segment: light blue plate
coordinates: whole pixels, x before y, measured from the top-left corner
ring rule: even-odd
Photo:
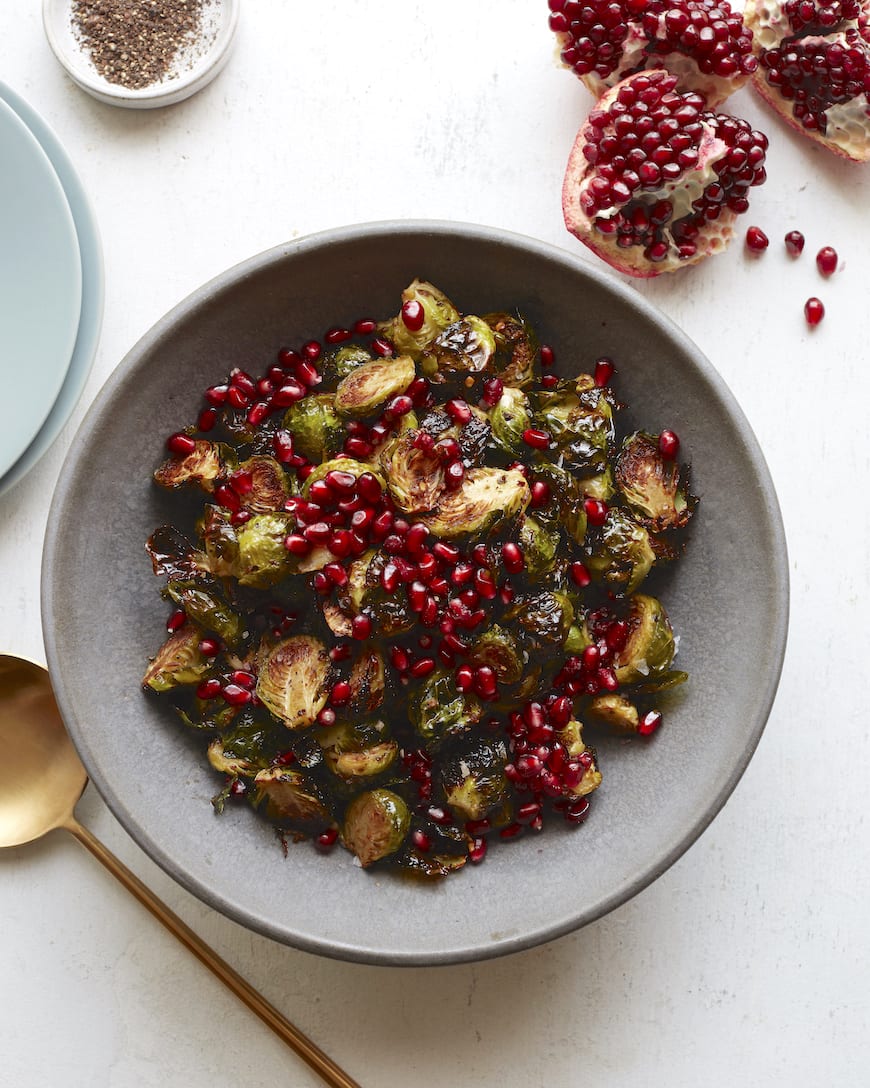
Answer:
[[[0,475],[15,463],[39,431],[52,408],[68,370],[77,335],[81,309],[81,265],[77,234],[65,193],[47,155],[29,129],[10,106],[0,102],[0,152],[4,166],[0,173],[0,378],[3,394],[0,416]]]
[[[65,192],[76,230],[81,262],[81,310],[77,336],[68,369],[57,397],[40,430],[11,468],[0,479],[0,495],[9,489],[26,474],[52,445],[78,402],[90,372],[98,342],[103,317],[104,281],[102,250],[97,223],[89,200],[69,157],[53,131],[34,109],[9,87],[0,82],[0,100],[10,107],[28,127],[49,160]]]

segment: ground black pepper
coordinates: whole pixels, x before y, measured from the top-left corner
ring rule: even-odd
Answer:
[[[71,10],[73,28],[99,74],[109,82],[131,89],[141,89],[159,82],[169,73],[183,48],[194,43],[201,32],[203,9],[211,0],[72,0]]]

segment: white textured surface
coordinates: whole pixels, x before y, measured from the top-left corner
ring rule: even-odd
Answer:
[[[779,491],[791,551],[792,629],[780,693],[759,750],[729,804],[694,848],[650,889],[609,917],[550,946],[484,965],[424,970],[377,969],[322,960],[273,944],[216,915],[178,888],[131,844],[91,789],[78,816],[235,966],[366,1086],[502,1084],[503,1088],[660,1085],[713,1088],[868,1084],[870,943],[866,800],[870,755],[864,697],[868,585],[866,288],[870,267],[866,237],[870,171],[839,161],[787,131],[746,91],[728,105],[770,133],[769,179],[745,221],[761,225],[774,241],[760,260],[747,258],[738,239],[728,253],[684,274],[638,286],[700,344],[730,384],[757,431]],[[50,493],[73,429],[100,385],[140,334],[192,288],[236,261],[298,234],[353,221],[425,215],[498,225],[581,250],[562,228],[559,198],[564,161],[591,98],[554,63],[545,3],[505,0],[498,5],[408,0],[323,6],[249,0],[242,11],[236,50],[225,72],[201,94],[169,110],[138,114],[100,105],[70,84],[48,50],[36,3],[0,5],[5,78],[57,129],[95,202],[105,244],[107,292],[103,340],[84,399],[63,436],[33,473],[0,500],[0,647],[40,657],[39,561]],[[316,1085],[320,1082],[181,948],[73,840],[58,834],[38,845],[0,855],[0,1083],[33,1088]],[[843,266],[827,283],[817,274],[812,256],[823,243],[838,248]],[[827,318],[811,335],[803,324],[802,303],[816,293],[827,305]],[[780,238],[796,226],[808,236],[802,260],[787,259]],[[111,602],[94,601],[94,623]]]

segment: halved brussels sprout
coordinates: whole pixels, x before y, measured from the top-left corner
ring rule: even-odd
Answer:
[[[269,456],[255,455],[242,462],[239,467],[239,474],[250,475],[250,488],[242,497],[244,507],[254,513],[265,513],[280,510],[289,494],[288,480],[285,471],[277,460]]]
[[[637,731],[639,720],[639,714],[636,706],[628,699],[620,694],[609,693],[596,696],[590,700],[587,710],[589,715],[595,719],[606,724],[616,731],[623,733],[633,733]]]
[[[197,530],[205,548],[207,570],[215,576],[221,578],[233,576],[238,564],[238,538],[236,528],[232,525],[230,512],[224,508],[209,504],[205,506],[203,516],[198,523]]]
[[[244,713],[233,729],[214,739],[209,746],[207,753],[209,761],[214,769],[221,773],[236,776],[251,776],[270,765],[275,742],[275,727],[270,723],[266,723]]]
[[[459,313],[444,293],[430,283],[416,279],[402,293],[402,303],[417,302],[423,309],[423,322],[418,330],[410,330],[403,320],[401,311],[393,318],[378,325],[378,332],[389,340],[400,353],[410,355],[415,361],[441,331],[459,319]]]
[[[553,571],[560,540],[558,532],[527,515],[520,526],[518,537],[524,555],[526,576],[533,582]]]
[[[515,623],[517,632],[522,642],[530,649],[550,653],[555,646],[563,647],[574,619],[574,609],[568,594],[561,591],[547,591],[533,595],[518,597],[505,614],[505,622]]]
[[[594,750],[585,745],[582,738],[582,724],[575,719],[571,719],[557,734],[558,739],[565,749],[569,758],[578,756],[588,752],[592,760],[579,782],[567,791],[571,796],[579,797],[590,793],[600,786],[602,779],[595,756]]]
[[[483,633],[469,652],[469,659],[477,665],[486,665],[492,668],[501,683],[515,683],[521,679],[524,669],[524,662],[515,638],[509,630],[496,624]]]
[[[616,490],[611,467],[609,463],[604,470],[591,476],[578,477],[577,482],[584,495],[590,498],[606,502],[610,501]]]
[[[441,782],[447,804],[457,821],[479,820],[506,801],[509,786],[504,771],[507,760],[507,752],[504,743],[499,740],[482,740],[473,746],[450,758],[443,766]]]
[[[591,541],[587,539],[588,553],[583,560],[593,577],[610,589],[627,595],[633,593],[644,580],[655,562],[655,554],[652,548],[648,531],[620,508],[611,507],[604,524]]]
[[[520,457],[528,453],[529,449],[523,441],[523,433],[532,426],[529,403],[528,399],[521,389],[506,386],[497,404],[491,409],[489,416],[494,440],[509,456]]]
[[[256,689],[257,696],[266,708],[291,730],[302,729],[312,725],[328,700],[332,668],[328,652],[321,641],[309,635],[299,635],[280,642],[270,651],[261,666]]]
[[[472,415],[471,419],[457,430],[456,438],[461,454],[461,458],[466,466],[478,465],[483,462],[486,451],[491,442],[492,428],[487,415],[477,407],[471,406]]]
[[[584,543],[587,525],[587,520],[584,507],[584,494],[575,476],[559,466],[550,463],[542,462],[534,466],[534,479],[546,483],[550,489],[550,499],[546,506],[535,511],[535,518],[550,527],[561,525],[576,544],[580,545]]]
[[[425,681],[419,691],[409,698],[408,714],[412,724],[422,739],[424,746],[434,748],[447,738],[461,735],[475,726],[483,716],[482,706],[477,700],[458,691],[452,674],[437,669]]]
[[[165,488],[174,489],[189,483],[197,484],[208,492],[212,492],[216,480],[234,470],[238,462],[233,448],[225,444],[197,438],[195,442],[195,449],[188,455],[176,455],[163,462],[153,474],[155,482]]]
[[[339,638],[348,639],[352,637],[353,631],[352,617],[345,612],[338,603],[330,598],[322,598],[319,603],[326,623],[332,633]]]
[[[629,614],[626,619],[629,634],[625,645],[614,657],[614,670],[620,684],[642,683],[652,681],[670,670],[676,650],[674,634],[663,605],[657,599],[645,594],[636,594],[631,598]]]
[[[385,857],[398,851],[408,833],[410,826],[410,812],[404,800],[392,791],[384,789],[377,789],[360,794],[354,798],[347,807],[343,827],[343,841],[364,868]]]
[[[367,732],[377,732],[364,730],[358,732],[355,728],[349,725],[344,725],[338,729],[323,747],[325,761],[332,773],[347,780],[362,778],[372,778],[384,772],[392,766],[398,754],[398,744],[394,741],[366,737]]]
[[[479,536],[490,531],[497,525],[515,518],[524,512],[530,500],[530,490],[525,478],[519,471],[481,467],[468,470],[459,489],[441,492],[435,511],[420,518],[435,535],[444,538],[467,536]]]
[[[197,684],[209,670],[211,663],[199,650],[199,644],[204,636],[202,630],[192,624],[188,623],[170,635],[160,648],[145,673],[142,680],[143,686],[157,692],[164,692],[181,685]]]
[[[448,382],[465,380],[466,384],[477,375],[491,368],[495,354],[496,342],[492,330],[483,319],[472,314],[456,321],[441,332],[424,351],[420,359],[420,372],[434,384],[444,384]]]
[[[495,371],[509,387],[529,387],[536,379],[536,364],[539,345],[534,331],[529,323],[519,314],[513,315],[506,313],[494,313],[485,315],[484,319],[494,333],[496,345]]]
[[[535,418],[539,426],[546,430],[555,444],[561,464],[570,471],[584,476],[597,474],[605,470],[614,436],[613,413],[610,401],[604,391],[597,388],[580,395],[566,388],[537,392],[533,399]]]
[[[424,450],[414,446],[418,431],[408,431],[399,437],[393,448],[387,474],[389,490],[395,504],[403,513],[410,514],[426,513],[434,508],[444,488],[444,465],[434,450]]]
[[[216,589],[204,581],[197,582],[177,580],[170,580],[166,585],[164,593],[184,610],[190,619],[206,630],[215,634],[229,646],[235,646],[242,638],[244,631],[244,622],[241,616],[229,606]]]
[[[146,550],[151,559],[155,575],[164,575],[173,578],[188,579],[205,570],[211,569],[209,557],[196,549],[192,543],[173,525],[164,525],[157,528],[146,543]],[[214,508],[206,506],[206,510]]]
[[[301,771],[275,766],[260,771],[255,775],[253,804],[257,807],[264,805],[267,817],[275,821],[307,822],[329,820],[329,811],[320,796],[315,784]]]
[[[283,418],[283,427],[292,434],[294,450],[316,464],[335,454],[341,448],[345,438],[344,424],[335,409],[335,398],[333,394],[309,394],[289,407]]]
[[[235,565],[235,575],[240,584],[257,588],[266,588],[275,584],[298,569],[295,557],[290,554],[284,546],[285,538],[295,527],[295,519],[290,514],[273,512],[256,514],[237,529],[238,552]]]
[[[616,462],[615,476],[620,492],[638,520],[653,532],[662,532],[683,527],[690,519],[697,501],[689,492],[685,477],[676,461],[664,459],[659,450],[658,437],[642,432],[636,432],[624,440]]]
[[[364,650],[352,665],[348,680],[351,688],[350,709],[371,714],[383,704],[385,692],[385,675],[384,662],[381,652],[377,649]]]
[[[414,361],[409,355],[374,359],[359,366],[340,381],[335,394],[335,409],[342,417],[361,418],[374,414],[390,399],[403,392],[415,378]]]
[[[375,357],[368,351],[359,345],[343,345],[327,351],[324,356],[321,368],[322,375],[328,380],[338,382],[347,376],[364,363],[371,361]]]

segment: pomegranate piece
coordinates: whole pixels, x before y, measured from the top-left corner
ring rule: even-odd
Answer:
[[[745,21],[752,28],[759,65],[753,77],[753,87],[794,129],[843,157],[860,163],[870,159],[870,15],[870,0],[746,0]]]
[[[799,256],[803,251],[805,243],[805,239],[802,233],[797,230],[792,230],[787,233],[784,240],[786,249],[790,256],[795,257]]]
[[[676,91],[677,77],[662,70],[650,70],[630,77],[606,92],[581,127],[570,155],[562,191],[563,214],[568,230],[617,270],[643,279],[690,265],[724,249],[733,236],[736,217],[748,209],[748,190],[764,182],[767,138],[743,120],[710,111],[701,95]]]
[[[680,89],[702,93],[710,106],[716,106],[746,82],[758,66],[753,50],[752,34],[739,13],[733,12],[727,0],[555,0],[550,0],[550,25],[559,39],[562,62],[571,69],[597,98],[625,77],[643,70],[663,68],[678,76]]]
[[[818,253],[816,257],[817,268],[822,275],[827,277],[831,275],[836,271],[838,262],[838,255],[835,249],[829,246],[824,246]]]
[[[808,325],[812,327],[816,326],[823,320],[825,313],[825,309],[821,300],[816,297],[811,297],[805,304],[804,309],[805,317]]]
[[[762,252],[768,248],[769,242],[768,236],[758,226],[751,226],[747,229],[746,238],[746,245],[751,251],[758,252]]]

